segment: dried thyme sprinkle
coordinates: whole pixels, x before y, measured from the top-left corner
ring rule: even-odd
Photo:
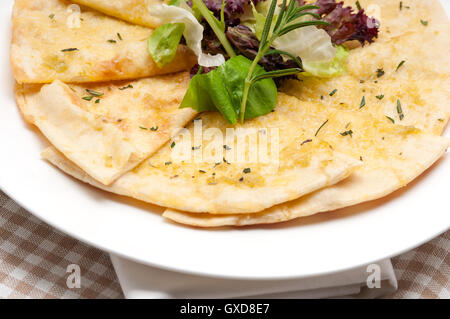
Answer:
[[[360,109],[364,107],[366,105],[365,96],[363,96],[360,104]]]
[[[117,41],[113,39],[109,39],[108,41],[107,39],[107,42],[115,44],[116,42],[117,44]]]
[[[206,171],[202,170],[199,170],[199,173],[204,174],[206,174]]]
[[[321,130],[329,121],[328,118],[319,128],[316,132],[315,134],[316,138],[317,136]]]
[[[160,128],[157,126],[155,127],[153,127],[149,130],[154,131],[156,131]]]
[[[243,171],[243,173],[247,174],[251,173],[251,168],[245,168]]]
[[[140,129],[144,130],[148,130],[148,128],[141,126],[140,125]]]
[[[398,98],[397,103],[397,113],[399,114],[399,118],[401,122],[404,118],[404,115],[401,104],[400,100]]]
[[[119,90],[123,90],[135,88],[130,84],[127,86],[119,88]]]
[[[350,135],[348,136],[352,137],[354,132],[351,130],[347,130],[349,131],[346,131],[342,133],[339,133],[343,136],[345,136],[343,137]]]
[[[339,90],[335,89],[328,95],[332,96],[336,94],[335,93]]]
[[[175,141],[174,143],[173,141],[170,147],[173,149],[176,145]]]
[[[423,26],[428,26],[428,21],[424,20],[420,20],[420,21]]]
[[[395,124],[395,120],[392,118],[388,116],[385,117],[392,122],[394,124]]]
[[[227,146],[229,145],[224,145],[223,148],[228,151],[231,150],[231,147]]]
[[[69,48],[61,50],[61,52],[68,52],[79,51],[79,49],[77,48]]]
[[[380,95],[378,95],[375,97],[379,100],[381,100],[386,96],[382,94]]]
[[[384,72],[383,68],[378,68],[377,70],[377,74],[376,74],[378,78],[384,75],[385,74],[385,70]]]
[[[406,61],[404,60],[402,60],[399,64],[396,69],[396,72],[401,68]]]
[[[312,141],[312,139],[307,139],[309,140],[305,140],[305,141],[301,143],[301,146],[305,145],[305,144],[313,142]]]
[[[117,33],[117,35],[119,39],[119,40],[123,41],[123,39],[120,33]]]
[[[95,91],[94,90],[86,89],[86,92],[95,97],[100,97],[104,95],[104,93]]]

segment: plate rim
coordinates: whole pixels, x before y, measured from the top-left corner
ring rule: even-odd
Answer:
[[[449,229],[450,225],[443,224],[442,229],[426,236],[419,241],[412,243],[408,246],[391,253],[384,257],[357,264],[339,267],[333,270],[327,271],[321,271],[296,275],[262,276],[249,277],[248,275],[228,274],[200,271],[191,270],[159,263],[156,260],[151,262],[146,259],[141,259],[135,256],[118,251],[101,243],[95,242],[90,239],[75,232],[74,231],[47,218],[46,214],[42,214],[38,211],[34,209],[27,203],[25,198],[23,199],[16,196],[15,191],[3,183],[3,179],[0,179],[0,189],[11,199],[34,216],[58,230],[80,241],[104,251],[141,264],[147,265],[166,270],[188,274],[217,278],[232,279],[257,280],[281,280],[296,279],[326,275],[340,272],[364,266],[371,263],[384,259],[393,257],[415,248],[429,241],[443,233]],[[12,7],[13,0],[4,3],[5,6]],[[10,28],[6,28],[5,32],[10,32]],[[438,169],[434,165],[430,170]],[[8,15],[12,11],[8,8]],[[444,5],[447,3],[441,1]],[[450,159],[444,159],[449,161]],[[9,52],[9,47],[7,51]]]

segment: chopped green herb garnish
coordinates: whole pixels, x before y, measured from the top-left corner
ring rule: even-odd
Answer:
[[[360,109],[364,107],[366,105],[365,96],[363,96],[360,104]]]
[[[53,13],[49,15],[49,17],[50,19],[54,19],[55,15],[55,13],[54,15]]]
[[[385,73],[385,72],[382,68],[378,68],[377,70],[377,74],[376,74],[378,78],[384,75]]]
[[[101,103],[100,102],[100,99],[98,99],[94,102],[97,104]]]
[[[61,50],[61,52],[68,52],[79,51],[79,49],[77,48],[69,48]]]
[[[385,117],[392,122],[394,124],[395,124],[395,120],[392,118],[388,116]]]
[[[123,39],[120,33],[117,33],[117,35],[119,39],[119,40],[123,41]]]
[[[86,89],[86,92],[93,96],[98,97],[100,97],[104,95],[104,93],[99,92],[88,89]]]
[[[358,10],[361,10],[362,8],[359,2],[360,1],[356,1],[356,3],[355,3]]]
[[[87,101],[91,101],[94,97],[95,96],[85,96],[87,97],[83,97],[82,99]]]
[[[172,162],[167,162],[166,161],[165,166],[168,166],[172,164]]]
[[[400,0],[399,6],[399,10],[402,10],[403,6],[403,2],[401,1]]]
[[[428,26],[428,21],[424,20],[420,20],[420,21],[423,26]]]
[[[127,86],[119,88],[119,90],[123,90],[135,88],[130,84]]]
[[[321,130],[329,121],[328,118],[319,128],[315,134],[316,138],[317,136]]]
[[[115,43],[113,44],[117,43],[117,41],[112,39],[108,39],[110,40],[107,40],[107,42],[111,43]]]
[[[444,122],[444,119],[440,118],[437,120],[440,122]]]
[[[144,130],[148,130],[148,128],[140,126],[140,129]]]
[[[239,182],[243,182],[244,181],[244,177],[241,177],[239,180]]]
[[[231,150],[231,147],[227,146],[229,145],[224,145],[223,148],[228,151]]]
[[[397,103],[397,113],[399,114],[399,118],[401,122],[404,118],[404,116],[400,100],[398,98]]]
[[[332,96],[336,94],[335,93],[339,90],[335,89],[328,95]]]
[[[173,141],[170,147],[173,149],[176,145],[175,141],[174,143]]]
[[[206,171],[202,170],[199,170],[200,173],[205,174],[206,174]]]
[[[407,61],[404,60],[400,62],[396,69],[397,72],[401,66],[402,68],[403,64]]]
[[[149,130],[154,131],[156,131],[160,128],[157,126],[155,127],[153,127]]]
[[[247,174],[251,173],[251,169],[250,168],[246,168],[242,171],[246,174]]]
[[[347,130],[349,131],[346,131],[342,133],[340,133],[341,135],[345,137],[346,136],[350,135],[350,137],[352,137],[354,132],[351,130]]]
[[[382,94],[381,95],[377,95],[376,98],[380,100],[381,100],[386,96]]]

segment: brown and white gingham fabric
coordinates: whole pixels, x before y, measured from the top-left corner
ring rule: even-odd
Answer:
[[[108,254],[88,246],[61,233],[35,218],[0,191],[0,298],[124,298]],[[450,298],[450,230],[443,235],[417,249],[393,259],[393,263],[400,287],[396,293],[388,298]],[[69,289],[66,283],[68,274],[67,267],[72,264],[78,264],[81,269],[81,289]]]

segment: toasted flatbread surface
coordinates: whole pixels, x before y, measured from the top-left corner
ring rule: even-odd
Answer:
[[[346,207],[383,197],[406,185],[417,177],[439,159],[450,145],[450,140],[442,137],[426,134],[413,127],[396,125],[378,121],[368,114],[339,110],[320,104],[300,101],[293,97],[282,96],[280,103],[288,105],[299,105],[306,114],[316,114],[306,119],[317,127],[324,121],[328,121],[319,132],[318,137],[329,143],[336,151],[346,154],[362,161],[363,166],[358,169],[347,179],[333,186],[325,188],[296,200],[273,207],[257,214],[233,215],[191,214],[179,211],[168,210],[164,213],[165,217],[180,223],[202,227],[239,226],[280,222]],[[308,130],[309,125],[305,125],[300,119],[297,126],[305,131],[306,135],[314,136],[314,130]],[[302,114],[291,113],[291,116],[302,119]]]
[[[277,112],[259,118],[233,128],[237,129],[241,128],[254,129],[259,152],[265,144],[272,151],[272,143],[278,143],[269,136],[269,144],[265,143],[264,136],[271,134],[273,128],[279,129],[279,159],[264,161],[250,161],[251,148],[244,149],[245,158],[241,160],[234,156],[238,144],[236,139],[228,140],[225,146],[222,138],[230,125],[217,113],[202,114],[201,119],[190,125],[184,133],[189,133],[187,140],[195,142],[188,144],[188,151],[192,151],[189,158],[180,161],[172,156],[186,145],[180,136],[134,170],[124,175],[108,187],[104,187],[90,178],[81,170],[51,149],[43,154],[45,158],[72,176],[111,192],[133,197],[157,205],[194,212],[229,213],[254,213],[280,203],[295,199],[327,186],[332,185],[345,178],[357,167],[361,165],[359,160],[335,152],[328,144],[318,139],[312,140],[297,124],[297,116],[304,116],[302,122],[312,130],[316,122],[307,120],[310,118],[301,105],[290,104],[281,99]],[[201,125],[205,134],[197,142],[195,133],[196,125]],[[207,154],[216,154],[220,157],[208,161]],[[194,159],[199,155],[204,157],[198,161]]]
[[[372,44],[350,50],[346,74],[332,79],[305,78],[299,83],[292,81],[287,84],[283,91],[297,97],[301,100],[315,102],[339,109],[368,113],[381,121],[390,122],[390,117],[397,124],[415,126],[423,131],[435,134],[441,134],[447,123],[450,115],[450,57],[448,53],[450,46],[450,22],[438,0],[419,0],[403,1],[403,8],[400,10],[398,1],[385,1],[365,0],[360,2],[362,7],[377,14],[381,27],[379,38]],[[401,121],[397,108],[397,99],[400,103],[404,117]],[[366,104],[359,110],[363,96]],[[338,91],[332,96],[328,95],[335,89]],[[354,1],[346,1],[350,5],[354,5]]]
[[[15,0],[12,19],[13,23],[13,32],[11,48],[11,63],[15,79],[20,83],[50,83],[57,79],[68,83],[96,82],[117,80],[132,79],[187,70],[195,64],[195,58],[188,48],[181,46],[174,61],[160,69],[151,58],[147,48],[147,39],[153,30],[141,26],[131,25],[126,22],[109,17],[101,13],[83,7],[79,15],[73,9],[70,2],[62,0]]]
[[[148,7],[151,5],[155,5],[164,3],[164,0],[123,0],[119,1],[103,0],[72,0],[72,2],[89,7],[109,15],[129,22],[135,24],[151,28],[155,28],[160,25],[159,20],[149,14]]]
[[[108,185],[126,172],[132,169],[157,151],[183,128],[197,113],[191,109],[178,109],[190,79],[188,72],[175,74],[143,79],[129,82],[125,82],[85,85],[68,85],[56,80],[53,84],[41,87],[37,85],[18,85],[16,91],[18,105],[27,121],[37,126],[53,145],[100,183]]]

